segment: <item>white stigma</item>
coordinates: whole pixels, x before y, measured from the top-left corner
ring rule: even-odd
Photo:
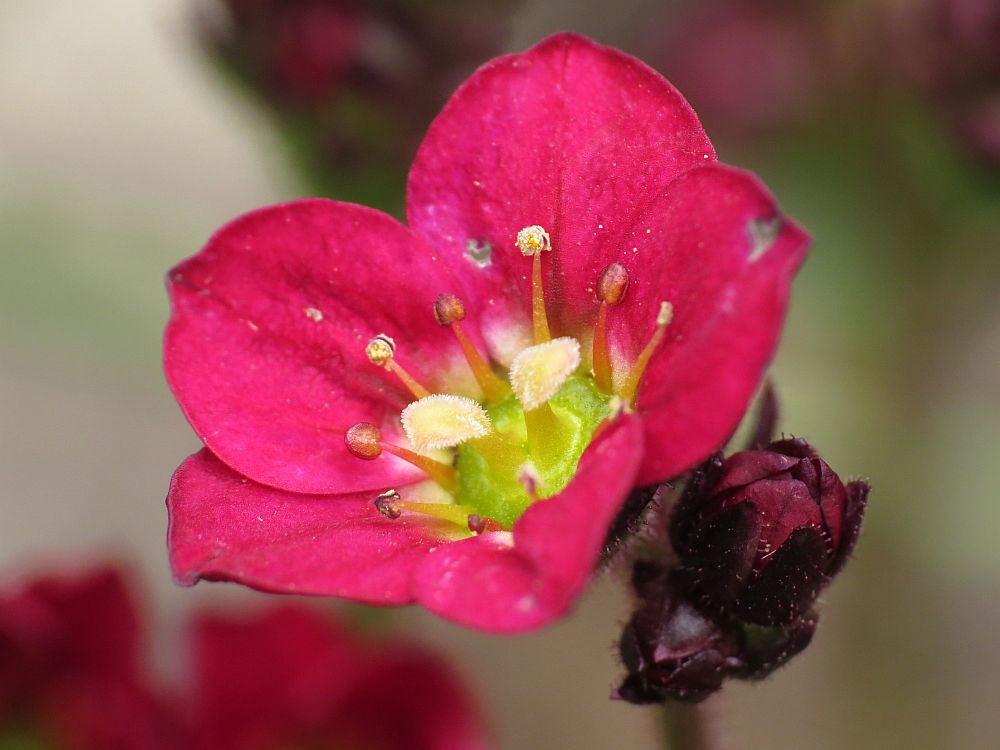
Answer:
[[[561,337],[527,348],[520,352],[514,360],[509,372],[511,385],[525,411],[530,411],[549,401],[580,364],[580,346],[578,341],[571,337]]]
[[[456,446],[469,440],[484,437],[493,431],[489,416],[480,404],[468,397],[443,394],[435,394],[420,399],[408,405],[401,414],[402,425],[408,439],[415,450],[422,453]]]

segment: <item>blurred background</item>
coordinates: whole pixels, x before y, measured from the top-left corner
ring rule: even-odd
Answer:
[[[756,171],[816,241],[798,281],[784,341],[772,371],[784,401],[783,429],[809,438],[840,474],[869,477],[875,487],[856,559],[827,594],[815,644],[774,677],[757,686],[731,685],[709,703],[736,748],[1000,748],[1000,552],[1000,498],[993,482],[1000,438],[1000,4],[994,0],[705,0],[701,2],[565,0],[321,2],[181,0],[8,0],[0,5],[0,509],[0,567],[7,579],[52,565],[116,556],[129,562],[144,587],[160,670],[171,671],[176,624],[204,602],[262,603],[266,596],[224,584],[174,587],[166,565],[164,496],[173,468],[199,445],[162,380],[160,335],[168,312],[162,281],[166,268],[196,251],[217,226],[252,207],[320,193],[399,211],[407,165],[427,123],[459,80],[497,52],[522,49],[555,30],[572,29],[640,55],[677,85],[698,111],[723,161]],[[656,711],[607,700],[619,674],[613,647],[629,606],[613,575],[592,590],[573,617],[537,635],[497,639],[462,630],[415,609],[398,612],[384,626],[425,640],[450,655],[477,689],[500,748],[657,748]]]

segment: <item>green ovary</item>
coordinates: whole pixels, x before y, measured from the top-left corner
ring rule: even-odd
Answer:
[[[563,490],[575,474],[580,457],[590,442],[596,428],[609,412],[608,404],[610,397],[597,389],[590,377],[577,374],[570,377],[548,403],[556,418],[551,435],[545,434],[545,450],[532,452],[528,448],[527,429],[521,405],[513,395],[487,410],[496,431],[503,437],[503,445],[497,450],[498,441],[492,441],[489,446],[477,445],[476,441],[460,445],[457,455],[458,488],[455,499],[456,503],[473,508],[478,515],[495,520],[508,527],[514,523],[533,501],[521,479],[526,470],[537,477],[537,498],[547,498]]]

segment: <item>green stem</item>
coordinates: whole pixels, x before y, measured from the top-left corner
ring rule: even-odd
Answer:
[[[721,750],[710,720],[703,706],[684,704],[669,701],[663,705],[662,716],[663,736],[666,742],[664,746],[665,750]]]

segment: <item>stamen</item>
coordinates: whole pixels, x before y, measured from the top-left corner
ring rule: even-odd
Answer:
[[[438,394],[425,397],[408,405],[401,414],[403,428],[410,442],[418,452],[423,452],[453,447],[470,440],[484,437],[493,430],[489,416],[479,403],[468,397]]]
[[[580,364],[580,346],[576,339],[569,337],[561,337],[522,350],[513,361],[509,374],[511,384],[526,413],[537,408],[552,398],[563,384]]]
[[[662,301],[656,320],[656,328],[650,340],[637,358],[619,395],[625,403],[634,408],[640,382],[645,369],[653,354],[663,339],[667,327],[672,320],[673,310],[671,303]]]
[[[365,348],[365,352],[370,362],[378,366],[382,366],[399,377],[399,378],[416,399],[420,399],[432,394],[425,388],[394,360],[396,345],[393,339],[384,333],[380,333],[369,341]]]
[[[494,403],[501,401],[508,391],[506,384],[495,373],[476,348],[465,332],[461,322],[465,317],[464,303],[457,296],[449,294],[440,294],[434,304],[434,314],[438,323],[451,329],[459,344],[474,376],[483,392],[487,402]]]
[[[374,424],[362,422],[352,426],[345,432],[345,443],[349,451],[358,458],[373,460],[379,456],[383,450],[419,468],[444,489],[453,493],[457,487],[457,480],[454,468],[431,458],[399,446],[383,442],[380,430]]]
[[[450,503],[426,503],[402,501],[399,493],[393,488],[375,497],[374,504],[380,514],[389,519],[394,520],[399,519],[404,511],[442,519],[463,527],[468,526],[472,508],[466,506]],[[501,527],[494,530],[505,530]]]
[[[607,315],[608,307],[620,304],[623,300],[629,285],[629,275],[624,266],[616,262],[606,267],[600,275],[597,284],[597,296],[601,303],[594,331],[593,348],[593,370],[597,387],[608,394],[612,388],[612,372],[607,339]]]
[[[549,341],[551,337],[545,308],[541,266],[541,253],[552,251],[550,235],[540,225],[532,225],[522,229],[517,233],[516,245],[524,255],[533,257],[532,264],[532,317],[534,340],[537,345]]]

